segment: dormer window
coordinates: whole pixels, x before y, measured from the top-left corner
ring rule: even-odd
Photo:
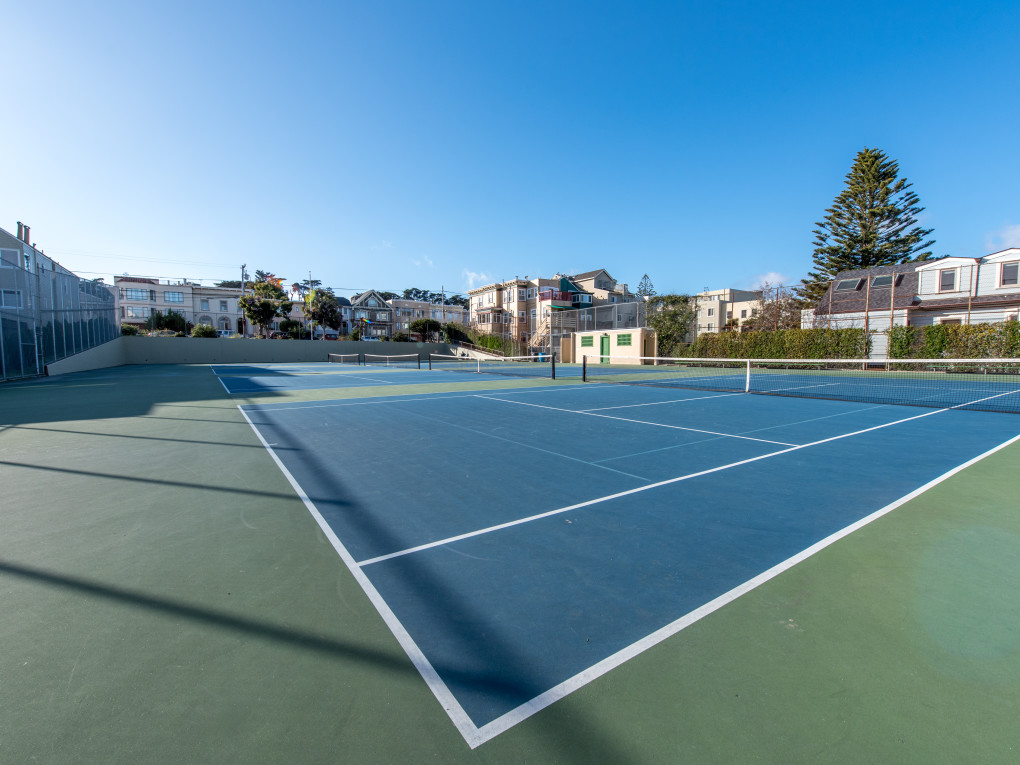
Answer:
[[[1011,262],[1007,263],[1003,263],[1001,267],[1000,280],[1000,286],[1004,287],[1009,286],[1017,286],[1020,281],[1020,262]]]
[[[882,276],[877,276],[872,279],[871,286],[873,288],[890,287],[893,282],[893,275],[880,275]]]
[[[939,292],[950,292],[955,291],[956,285],[956,269],[939,270]]]

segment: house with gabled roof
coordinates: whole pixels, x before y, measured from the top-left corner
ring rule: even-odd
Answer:
[[[393,335],[393,316],[391,307],[380,293],[374,290],[368,291],[355,295],[351,299],[351,310],[353,327],[360,330],[363,338],[372,338],[385,339]]]
[[[951,257],[839,273],[814,309],[806,310],[802,316],[802,327],[865,328],[872,335],[872,358],[885,358],[887,353],[887,332],[891,326],[926,326],[936,324],[964,324],[993,323],[1016,319],[1020,313],[1020,248],[1011,248],[979,258]]]

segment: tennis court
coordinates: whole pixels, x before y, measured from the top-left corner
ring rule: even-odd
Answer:
[[[392,364],[249,365],[108,370],[12,388],[4,407],[5,471],[55,481],[54,490],[76,487],[86,506],[105,513],[95,532],[78,515],[51,505],[46,515],[61,531],[80,530],[71,560],[23,508],[14,517],[3,574],[18,590],[63,581],[63,595],[126,603],[155,570],[168,579],[142,608],[220,632],[209,660],[225,651],[232,681],[205,663],[212,687],[266,724],[267,707],[295,728],[264,749],[245,747],[246,759],[381,761],[385,759],[615,761],[762,761],[923,760],[950,751],[1006,762],[1020,705],[1020,613],[1013,593],[1020,538],[1015,499],[1020,416],[958,406],[908,406],[819,398],[749,395],[738,389],[585,383],[582,367],[560,365],[553,376]],[[123,544],[102,546],[118,563],[98,565],[86,544],[105,537],[129,520],[131,540],[144,528],[146,561],[136,564]],[[193,466],[196,474],[155,477],[142,466],[150,448],[181,449],[173,464]],[[109,509],[109,485],[152,492],[139,515]],[[213,495],[225,512],[165,505],[179,491]],[[177,723],[192,719],[187,685],[158,706]],[[88,653],[79,625],[57,642],[69,654],[63,675]],[[280,697],[259,702],[258,681],[231,658],[251,660],[251,643],[262,654],[251,665]],[[181,655],[170,649],[164,658],[144,652],[162,689]],[[188,581],[209,592],[209,603],[185,607],[169,602]],[[169,540],[189,572],[178,571],[150,527],[176,521]],[[110,444],[129,445],[130,471],[99,467]],[[264,589],[232,602],[221,591],[243,592],[242,562]],[[53,552],[46,580],[31,552],[41,538]],[[21,725],[46,717],[42,700],[11,718]],[[28,752],[25,733],[0,730],[18,753]],[[29,633],[7,626],[7,637],[28,652]],[[271,672],[282,645],[294,672]],[[152,746],[153,734],[140,725],[133,735]],[[47,615],[30,609],[36,636]],[[44,400],[49,408],[31,414],[26,402]],[[215,747],[190,754],[212,761]],[[13,498],[32,496],[21,483]]]

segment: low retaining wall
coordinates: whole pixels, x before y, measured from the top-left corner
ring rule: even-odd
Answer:
[[[204,364],[306,362],[324,362],[330,353],[339,354],[363,353],[393,355],[406,354],[453,353],[450,345],[441,343],[293,340],[270,340],[260,339],[122,336],[110,342],[48,365],[45,372],[50,376],[130,364]]]

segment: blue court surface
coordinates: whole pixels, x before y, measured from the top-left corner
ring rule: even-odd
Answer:
[[[1020,417],[1006,414],[687,390],[579,383],[527,388],[244,405],[243,411],[469,744],[475,747],[779,573],[974,459],[1020,438]],[[232,392],[281,388],[324,388],[357,375],[263,375],[256,369],[252,389],[239,378],[221,378]],[[429,383],[446,373],[389,370],[379,379]]]

